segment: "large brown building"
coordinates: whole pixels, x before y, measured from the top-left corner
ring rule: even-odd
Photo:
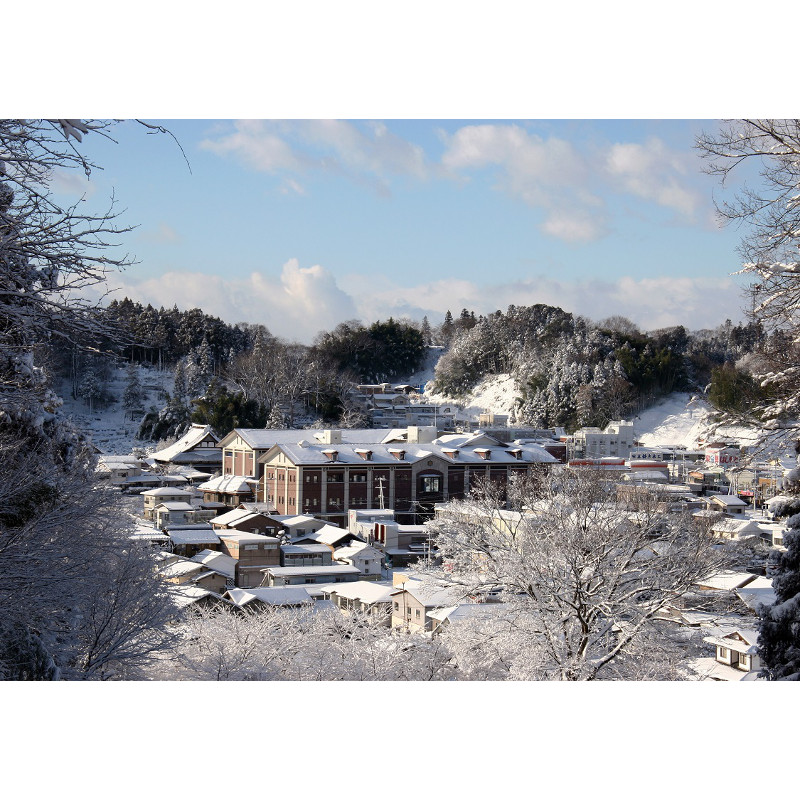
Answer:
[[[295,444],[275,444],[258,459],[260,470],[258,497],[260,501],[274,504],[280,514],[308,514],[346,527],[348,509],[389,508],[396,510],[398,521],[415,522],[418,516],[431,514],[435,503],[461,498],[479,483],[488,480],[505,485],[512,474],[528,474],[544,464],[555,463],[556,459],[539,444],[518,442],[503,444],[491,437],[479,433],[470,435],[450,435],[425,443],[345,444],[330,436],[331,442],[323,444],[301,441]]]

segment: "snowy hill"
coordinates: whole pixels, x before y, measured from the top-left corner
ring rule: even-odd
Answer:
[[[734,439],[745,445],[753,445],[760,434],[757,429],[735,426],[724,426],[714,429],[713,422],[713,409],[700,397],[686,393],[673,393],[652,407],[633,419],[637,439],[645,446],[682,446],[690,449],[698,446],[699,441],[711,438],[722,439]]]
[[[63,381],[60,387],[60,396],[63,400],[61,412],[66,418],[71,418],[78,429],[88,432],[92,443],[104,454],[129,455],[134,447],[145,447],[154,443],[136,441],[135,436],[141,422],[141,418],[127,418],[121,400],[125,388],[127,376],[126,368],[122,366],[112,370],[108,388],[110,393],[117,399],[106,408],[90,413],[87,405],[81,398],[73,399],[70,395],[70,386],[68,381]],[[160,407],[164,402],[159,396],[161,387],[171,390],[172,374],[139,366],[139,378],[146,397],[144,407],[149,408],[154,405]]]
[[[477,420],[481,412],[491,411],[497,414],[505,414],[511,416],[514,410],[519,393],[515,379],[510,374],[498,374],[489,376],[480,381],[466,397],[457,401],[445,395],[426,392],[424,396],[427,402],[442,404],[455,404],[463,409],[458,415],[459,419]]]

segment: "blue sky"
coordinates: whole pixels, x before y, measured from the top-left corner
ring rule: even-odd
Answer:
[[[189,163],[171,137],[148,134],[132,121],[117,126],[117,145],[87,137],[86,150],[102,167],[86,186],[60,175],[56,188],[69,196],[86,191],[88,203],[105,203],[113,191],[128,224],[139,226],[123,242],[140,262],[112,281],[121,294],[160,306],[199,307],[230,322],[262,322],[276,335],[305,342],[344,319],[372,320],[406,316],[438,323],[449,308],[456,316],[463,306],[482,314],[514,304],[550,303],[597,320],[615,313],[628,316],[645,330],[678,323],[694,329],[741,318],[743,301],[733,272],[740,267],[736,247],[741,232],[720,228],[714,217],[715,180],[702,173],[702,163],[693,146],[696,135],[716,122],[672,120],[273,120],[235,121],[157,119],[177,137]]]

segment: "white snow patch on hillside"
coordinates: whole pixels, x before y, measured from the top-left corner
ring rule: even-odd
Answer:
[[[135,436],[142,420],[141,416],[131,419],[122,405],[121,401],[127,381],[126,365],[112,369],[108,387],[110,392],[116,399],[108,407],[96,410],[90,414],[88,406],[81,398],[73,399],[70,394],[70,381],[62,381],[60,395],[63,400],[61,414],[71,419],[77,428],[87,433],[92,442],[104,455],[129,455],[135,447],[143,448],[152,447],[153,443],[137,440]],[[153,406],[160,408],[164,402],[159,395],[161,387],[171,391],[173,380],[172,372],[162,372],[139,365],[139,380],[145,394],[144,408],[149,409]]]
[[[435,367],[445,350],[444,346],[428,346],[425,359],[419,370],[407,378],[394,382],[397,384],[406,384],[414,386],[422,386],[424,390],[425,384],[434,379],[434,373]]]
[[[458,419],[466,419],[477,420],[480,413],[490,411],[496,414],[503,414],[512,416],[519,393],[515,379],[509,374],[495,374],[487,377],[480,381],[466,397],[459,400],[440,394],[426,392],[424,397],[427,402],[436,403],[443,405],[452,404],[459,406],[462,410],[458,415]]]
[[[762,432],[758,429],[739,426],[714,426],[714,411],[708,403],[700,397],[686,393],[673,393],[652,407],[633,419],[635,432],[638,440],[645,446],[683,446],[689,449],[697,448],[701,441],[720,440],[733,440],[745,446],[755,444]],[[784,445],[777,445],[781,450]]]

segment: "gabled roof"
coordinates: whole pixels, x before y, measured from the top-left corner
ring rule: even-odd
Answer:
[[[209,481],[200,484],[198,488],[204,491],[209,491],[221,493],[252,493],[253,487],[250,478],[239,476],[220,476]]]
[[[316,532],[305,534],[300,538],[331,546],[345,538],[355,536],[350,531],[331,524],[326,524]]]
[[[722,570],[703,579],[697,581],[695,585],[712,589],[725,590],[732,590],[741,588],[755,580],[756,576],[750,573],[742,572],[737,572],[730,570]]]
[[[192,560],[203,565],[207,568],[213,571],[221,574],[228,578],[235,578],[236,559],[221,553],[209,550],[204,550],[192,557]]]
[[[164,509],[168,511],[194,511],[195,507],[189,503],[177,501],[173,502],[164,502],[157,505],[154,510]]]
[[[210,529],[199,529],[194,528],[183,530],[170,529],[169,537],[173,544],[178,545],[219,544],[219,539],[215,533]]]
[[[444,586],[426,582],[421,580],[411,579],[394,590],[392,594],[400,594],[405,590],[426,608],[437,608],[457,605],[464,595],[464,589],[460,587]]]
[[[352,600],[357,600],[369,604],[391,602],[391,595],[395,590],[393,586],[377,583],[373,581],[356,581],[348,583],[336,584],[326,588],[326,592],[332,594]]]
[[[314,601],[304,587],[259,587],[248,589],[228,589],[223,596],[240,608],[256,600],[269,605],[279,606],[309,604]]]
[[[145,490],[140,493],[141,496],[150,497],[157,497],[166,496],[178,498],[193,496],[193,492],[182,489],[169,487],[161,487],[153,489]]]
[[[736,652],[749,655],[753,655],[757,653],[757,645],[758,634],[756,631],[747,629],[737,629],[723,636],[716,637],[714,636],[704,637],[704,641],[718,646],[727,648]]]
[[[407,444],[398,445],[376,444],[372,446],[371,463],[381,465],[411,464],[434,457],[448,464],[456,465],[469,464],[514,466],[535,463],[557,463],[557,459],[538,444],[523,444],[516,448],[519,452],[519,458],[509,454],[507,446],[497,444],[483,447],[442,445],[437,443]],[[319,445],[277,444],[258,459],[260,463],[267,463],[279,452],[283,453],[293,465],[355,465],[362,466],[366,464],[360,453],[361,448],[342,443],[334,445]],[[332,462],[329,456],[331,451],[336,451],[336,460]],[[449,455],[455,450],[459,451],[457,456]],[[489,454],[489,458],[482,457],[479,453]]]
[[[220,440],[220,448],[229,445],[238,435],[252,450],[267,450],[276,444],[295,444],[303,439],[310,441],[321,435],[321,430],[273,429],[236,428]],[[361,444],[381,442],[386,434],[386,430],[376,429],[341,429],[342,442]]]
[[[151,455],[153,459],[162,462],[170,461],[180,454],[185,453],[193,448],[204,439],[209,437],[219,442],[220,438],[210,425],[192,424],[190,430],[176,442],[168,447]]]
[[[743,500],[735,495],[719,494],[710,495],[710,500],[721,504],[727,507],[743,507],[749,505]]]

